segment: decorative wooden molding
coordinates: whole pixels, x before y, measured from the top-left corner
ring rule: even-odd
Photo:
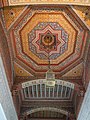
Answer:
[[[68,112],[64,110],[52,107],[40,107],[42,108],[37,108],[30,110],[24,113],[28,115],[39,111],[45,111],[45,110],[49,111],[53,111],[61,113],[65,115],[68,115]]]
[[[32,100],[28,101],[23,101],[22,104],[23,109],[24,108],[37,107],[35,106],[42,107],[40,106],[45,107],[49,106],[53,107],[57,107],[60,108],[58,107],[72,108],[73,108],[73,103],[70,101],[64,101],[56,100],[50,101],[52,100],[46,101],[39,101],[41,100],[35,101],[30,101]],[[69,109],[69,110],[70,110],[71,109]]]
[[[90,0],[1,0],[0,3],[0,9],[1,7],[10,6],[23,5],[34,5],[37,4],[35,5],[40,4],[42,5],[43,4],[55,4],[68,5],[79,5],[84,6],[82,5],[86,6],[90,6]]]
[[[71,5],[69,4],[74,5],[88,5],[89,6],[90,5],[90,1],[88,0],[8,0],[9,4],[9,5],[13,6],[11,5],[25,5],[29,4],[27,5],[32,4],[68,4]]]

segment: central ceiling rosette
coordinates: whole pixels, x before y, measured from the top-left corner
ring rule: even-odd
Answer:
[[[58,23],[52,22],[46,22],[44,23],[40,23],[37,25],[35,27],[29,34],[28,37],[29,35],[29,47],[30,51],[36,55],[41,59],[46,59],[47,61],[48,53],[50,58],[50,59],[54,59],[61,55],[62,54],[67,50],[68,40],[68,35],[65,31]]]

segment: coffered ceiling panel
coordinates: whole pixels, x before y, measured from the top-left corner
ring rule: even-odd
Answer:
[[[55,72],[59,72],[66,68],[73,63],[80,59],[84,49],[85,43],[86,45],[87,32],[85,27],[81,21],[71,12],[71,8],[63,7],[56,7],[58,8],[53,7],[49,8],[50,7],[32,7],[34,8],[28,7],[21,17],[17,20],[11,28],[10,30],[10,34],[12,41],[11,41],[13,46],[14,56],[19,62],[23,62],[24,64],[35,72],[44,72],[48,70],[48,54],[49,56],[51,67]]]
[[[88,30],[83,22],[80,18],[81,17],[79,14],[77,7],[61,6],[44,6],[40,5],[42,6],[24,6],[8,7],[3,9],[4,20],[7,30],[9,37],[10,35],[9,44],[12,51],[13,60],[16,64],[20,65],[20,68],[16,69],[18,67],[15,67],[15,73],[18,73],[18,70],[22,68],[24,70],[22,76],[25,74],[27,76],[25,71],[27,71],[31,75],[35,75],[35,74],[39,75],[44,74],[48,69],[48,63],[49,65],[48,57],[50,60],[50,66],[53,71],[57,74],[63,73],[61,74],[65,74],[72,69],[81,62],[82,62],[85,49],[85,48],[88,44],[89,41],[87,37],[88,37]],[[79,9],[83,12],[80,6]],[[16,75],[19,76],[19,74]]]

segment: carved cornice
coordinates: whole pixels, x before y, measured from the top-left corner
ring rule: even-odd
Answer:
[[[73,103],[70,101],[56,101],[58,100],[53,101],[49,100],[51,101],[45,101],[41,100],[43,101],[30,101],[26,102],[28,101],[23,101],[22,103],[22,107],[27,107],[25,108],[39,106],[39,107],[42,106],[49,106],[54,107],[52,106],[57,107],[59,107],[57,108],[62,107],[71,107],[72,108],[73,107]]]

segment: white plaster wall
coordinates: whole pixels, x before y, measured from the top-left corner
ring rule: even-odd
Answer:
[[[0,120],[7,120],[4,112],[1,104],[0,105]]]
[[[4,111],[5,115],[7,120],[18,120],[16,112],[14,106],[11,95],[11,92],[10,92],[7,80],[4,68],[1,56],[0,54],[0,102]]]
[[[79,113],[78,118],[77,120],[90,120],[90,82],[87,89],[87,90],[85,94],[85,95],[81,108]]]

